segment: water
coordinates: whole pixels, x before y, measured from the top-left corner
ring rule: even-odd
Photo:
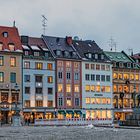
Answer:
[[[22,127],[1,127],[0,130],[0,140],[136,140],[140,138],[140,130],[129,129],[125,129],[107,128],[103,128],[95,127],[91,125],[87,126],[71,127],[60,126],[62,127],[29,127],[26,126]]]

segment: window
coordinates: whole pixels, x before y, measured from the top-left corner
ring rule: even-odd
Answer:
[[[48,83],[53,83],[53,76],[48,76]]]
[[[58,84],[58,92],[62,92],[63,88],[63,85],[62,84]]]
[[[86,98],[86,104],[90,104],[90,98]]]
[[[113,88],[113,92],[117,92],[117,85],[114,85]]]
[[[96,64],[96,70],[100,70],[100,65],[98,64]]]
[[[113,73],[113,79],[117,79],[118,76],[117,73]]]
[[[123,63],[121,61],[119,64],[119,67],[123,68],[121,67],[123,67]]]
[[[42,94],[43,92],[42,88],[38,87],[35,88],[35,93],[38,94]]]
[[[72,85],[68,84],[66,86],[66,92],[69,93],[71,92],[71,86]]]
[[[53,101],[52,100],[48,100],[48,107],[53,107]]]
[[[104,59],[104,55],[102,53],[101,55],[101,59],[103,60]]]
[[[35,62],[35,68],[38,69],[43,69],[43,63],[39,62]]]
[[[97,104],[101,104],[101,99],[100,98],[96,98],[96,102]]]
[[[100,92],[100,85],[97,85],[96,88],[96,92]]]
[[[129,74],[125,74],[127,73],[123,74],[123,76],[125,80],[129,79]]]
[[[111,87],[110,86],[106,86],[106,92],[109,93],[111,92]]]
[[[48,94],[53,94],[53,88],[48,88]]]
[[[101,81],[105,81],[105,75],[101,75]]]
[[[118,79],[122,79],[122,74],[120,72],[118,75]]]
[[[74,73],[74,80],[79,80],[79,73]]]
[[[71,75],[68,71],[67,76],[67,80],[70,80],[71,79]]]
[[[62,72],[58,72],[58,78],[61,79],[63,78]]]
[[[105,86],[101,86],[101,92],[105,92]]]
[[[26,107],[30,107],[30,100],[25,100],[24,105]]]
[[[59,68],[60,67],[64,66],[63,65],[63,64],[60,60],[58,63]]]
[[[38,76],[40,75],[36,76],[35,77],[35,82],[40,83],[42,83],[43,79],[42,76]]]
[[[1,102],[8,102],[8,93],[1,93]]]
[[[74,62],[74,68],[78,69],[77,68],[79,67],[79,63],[78,62]]]
[[[8,36],[8,32],[3,32],[3,37],[7,38]]]
[[[80,105],[80,101],[79,98],[75,98],[75,106],[79,106]]]
[[[0,66],[3,66],[4,64],[4,57],[2,56],[0,56]]]
[[[29,69],[30,67],[30,62],[26,61],[24,63],[24,68]]]
[[[130,80],[134,80],[134,74],[130,74]]]
[[[10,65],[11,67],[15,67],[16,65],[16,57],[11,57],[10,60]]]
[[[79,92],[79,85],[74,85],[74,92]]]
[[[123,92],[123,87],[124,86],[120,85],[118,87],[118,92]]]
[[[13,73],[13,71],[10,75],[10,79],[11,83],[16,83],[16,73]]]
[[[139,75],[137,73],[135,76],[135,80],[139,80]]]
[[[43,107],[43,101],[41,100],[36,100],[36,107]]]
[[[95,92],[95,87],[96,86],[92,85],[91,85],[90,89],[91,87],[91,92]]]
[[[85,69],[89,69],[89,64],[86,63],[85,65]]]
[[[4,50],[3,49],[3,44],[4,43],[0,42],[0,51]]]
[[[106,77],[106,81],[109,82],[110,82],[110,75],[107,75]]]
[[[67,106],[71,106],[72,105],[72,101],[71,98],[67,98],[66,102]]]
[[[69,68],[71,67],[71,63],[70,62],[66,62],[66,67]]]
[[[98,54],[95,54],[95,59],[98,59]]]
[[[111,98],[106,98],[106,100],[107,104],[111,104]]]
[[[105,71],[103,70],[105,70],[105,65],[101,65],[101,70]]]
[[[110,65],[106,65],[106,71],[110,71]]]
[[[102,98],[102,104],[106,104],[106,98]]]
[[[30,75],[24,75],[24,82],[30,82]]]
[[[47,69],[49,70],[53,70],[53,64],[51,63],[47,63]]]
[[[9,47],[10,51],[14,51],[15,49],[15,48],[14,44],[9,44]]]
[[[19,94],[17,93],[12,93],[12,103],[17,103],[19,100]]]
[[[95,81],[95,75],[93,74],[91,74],[91,81]]]
[[[91,98],[91,104],[95,104],[96,103],[95,98]]]
[[[85,74],[85,80],[90,80],[90,78],[89,74]]]
[[[95,64],[91,64],[91,69],[94,70],[95,68]]]
[[[4,82],[4,72],[0,72],[0,83]]]
[[[60,97],[58,103],[59,106],[63,106],[63,99],[64,98]]]
[[[34,52],[34,56],[39,56],[40,53],[38,52]]]
[[[30,87],[25,87],[25,94],[30,94]]]
[[[100,75],[96,75],[96,81],[100,81]]]
[[[29,51],[25,51],[24,54],[24,55],[28,56],[29,55]]]
[[[86,85],[85,87],[85,91],[88,92],[90,92],[90,85]]]

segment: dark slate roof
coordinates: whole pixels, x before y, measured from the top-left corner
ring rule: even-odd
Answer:
[[[99,61],[106,62],[104,61],[109,62],[110,61],[104,54],[103,50],[94,42],[96,41],[91,41],[89,40],[85,41],[77,40],[73,40],[73,45],[75,49],[76,49],[80,56],[83,60],[89,60],[86,56],[85,54],[90,53],[94,55],[95,54],[100,54],[98,55],[103,54],[105,56],[103,60],[96,59],[98,60],[95,61]],[[91,60],[90,58],[91,61],[95,60],[95,59],[93,56]]]
[[[66,38],[58,37],[46,36],[42,36],[46,44],[51,51],[54,57],[57,58],[62,58],[71,59],[75,59],[75,58],[71,57],[72,56],[68,57],[64,56],[65,55],[57,56],[56,53],[57,49],[58,50],[62,52],[63,53],[65,52],[63,51],[68,51],[71,55],[72,52],[76,52],[76,58],[77,59],[80,59],[77,53],[73,47],[74,46],[68,45],[67,41],[66,43]]]

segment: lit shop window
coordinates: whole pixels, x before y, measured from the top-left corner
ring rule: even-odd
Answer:
[[[30,62],[26,61],[24,63],[24,68],[29,69],[30,67]]]
[[[68,84],[66,86],[66,92],[69,93],[71,92],[71,86],[72,85]]]
[[[134,80],[134,74],[130,74],[130,80]]]
[[[106,91],[107,93],[111,92],[111,87],[110,86],[106,86]]]
[[[93,109],[91,112],[91,118],[94,119],[96,118],[96,113]]]
[[[86,119],[87,119],[91,118],[90,111],[86,111]]]
[[[113,88],[113,92],[117,92],[117,85],[114,85]]]
[[[91,64],[91,69],[94,70],[95,68],[95,64]]]
[[[135,76],[135,80],[139,80],[139,75],[137,73]]]
[[[92,84],[90,88],[91,92],[95,92],[95,86],[93,85]]]
[[[79,85],[74,85],[74,92],[79,92]]]
[[[102,110],[102,118],[106,118],[106,110]]]
[[[86,104],[90,104],[90,98],[86,98]]]
[[[10,65],[11,67],[15,67],[16,65],[16,57],[11,57],[10,60]]]
[[[111,112],[110,110],[107,110],[107,118],[111,118],[112,117]]]
[[[101,116],[101,112],[102,111],[98,110],[96,112],[96,118],[99,118],[100,120]]]
[[[86,85],[85,87],[85,91],[88,92],[90,92],[90,85]]]
[[[58,84],[58,92],[62,92],[63,88],[63,85],[62,84]]]
[[[118,75],[118,79],[122,79],[122,74],[120,72]]]
[[[113,73],[113,79],[117,79],[118,76],[117,73]]]
[[[43,63],[37,62],[35,64],[35,68],[38,69],[43,69]]]
[[[129,92],[129,90],[128,86],[124,86],[123,89],[124,87],[124,92],[127,93]]]
[[[111,98],[106,98],[106,102],[107,104],[111,104]]]
[[[101,92],[105,92],[105,86],[101,86]]]
[[[0,66],[3,66],[4,64],[4,56],[0,56]]]
[[[66,67],[69,68],[71,67],[71,62],[66,62]]]
[[[101,70],[105,71],[103,70],[105,70],[105,65],[101,65]]]
[[[51,63],[47,63],[47,69],[49,70],[53,70],[53,64]]]
[[[91,98],[91,104],[95,104],[96,103],[95,98]]]
[[[102,104],[106,104],[106,98],[102,98],[101,101],[102,99]]]
[[[125,80],[128,79],[129,79],[129,74],[123,74]]]
[[[100,98],[96,98],[96,102],[97,104],[101,104],[101,99]]]
[[[86,63],[85,65],[85,69],[89,69],[89,64]]]
[[[100,65],[98,64],[96,64],[96,70],[100,70]]]
[[[110,71],[110,65],[106,65],[106,70],[109,71]]]
[[[48,83],[53,83],[53,76],[48,76]]]
[[[118,87],[118,92],[123,92],[123,87],[124,86],[120,85]]]
[[[71,98],[67,98],[66,104],[68,105],[66,106],[71,106],[72,105],[72,101]]]
[[[100,85],[97,85],[96,88],[96,92],[100,92]]]

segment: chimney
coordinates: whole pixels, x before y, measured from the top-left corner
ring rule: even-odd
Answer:
[[[66,36],[66,42],[68,45],[72,45],[72,37],[68,36]]]

